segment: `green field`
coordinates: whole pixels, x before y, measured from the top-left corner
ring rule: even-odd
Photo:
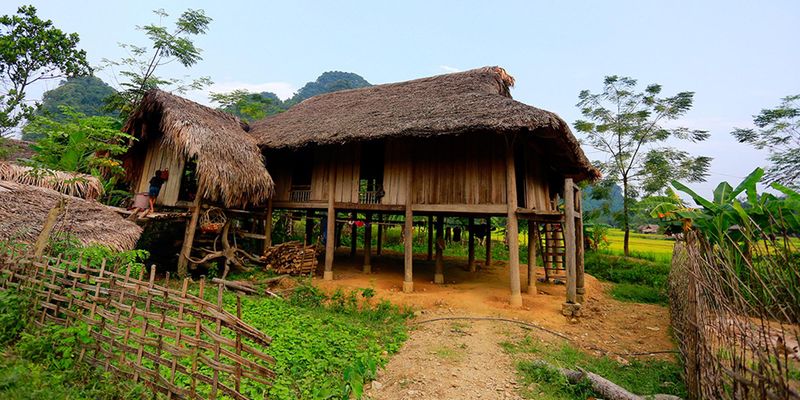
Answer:
[[[671,260],[673,248],[675,241],[660,234],[643,234],[631,232],[629,242],[630,251],[632,257],[645,259],[653,261],[669,262]],[[624,232],[619,229],[609,229],[607,236],[609,244],[607,251],[613,254],[619,255],[623,255],[624,237]]]

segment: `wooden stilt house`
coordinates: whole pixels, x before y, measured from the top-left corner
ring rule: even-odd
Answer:
[[[343,213],[365,213],[368,219],[385,214],[399,214],[405,217],[405,256],[404,291],[413,292],[412,222],[416,216],[436,216],[440,227],[442,216],[464,216],[469,218],[506,217],[507,225],[512,306],[522,305],[519,263],[518,220],[528,221],[532,231],[545,227],[544,261],[563,259],[568,289],[565,313],[571,313],[579,307],[583,291],[583,266],[580,194],[576,182],[598,178],[600,174],[588,161],[566,122],[555,114],[513,100],[509,92],[515,80],[500,67],[486,67],[469,71],[315,96],[282,113],[253,123],[249,133],[262,149],[276,186],[270,209],[302,210],[325,213],[327,238],[335,237],[336,215]],[[324,279],[333,279],[334,240],[326,240]],[[535,247],[530,245],[527,291],[536,292],[532,260],[536,258]],[[444,282],[440,252],[437,252],[436,283]],[[371,248],[365,248],[365,271],[369,270]],[[470,265],[474,260],[474,246],[470,244]]]

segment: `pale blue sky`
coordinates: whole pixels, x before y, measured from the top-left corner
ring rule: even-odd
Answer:
[[[683,120],[683,125],[712,131],[712,139],[702,144],[686,146],[692,152],[714,157],[709,183],[692,185],[707,194],[719,180],[736,180],[764,162],[764,154],[734,141],[728,132],[734,127],[750,126],[751,116],[762,108],[777,105],[783,96],[800,93],[798,38],[800,22],[800,1],[676,1],[664,2],[634,1],[579,1],[501,2],[473,1],[317,2],[304,1],[258,2],[214,1],[54,1],[2,2],[0,14],[14,13],[18,5],[33,3],[42,18],[52,19],[60,29],[81,34],[81,44],[95,65],[103,58],[120,58],[117,42],[146,43],[135,27],[156,21],[152,9],[164,8],[175,16],[187,8],[202,8],[213,20],[207,35],[196,39],[205,59],[188,71],[168,71],[175,75],[210,76],[216,84],[211,90],[224,91],[239,88],[276,91],[283,98],[325,70],[354,71],[373,83],[387,83],[488,65],[501,65],[518,80],[512,95],[522,102],[553,111],[571,123],[580,116],[574,104],[581,89],[599,90],[604,76],[614,74],[636,77],[642,83],[662,83],[666,95],[685,90],[696,91],[695,107]],[[192,93],[190,97],[207,103],[204,93]],[[602,154],[585,147],[590,158],[601,158]],[[108,72],[99,72],[99,77],[111,82]],[[38,97],[45,88],[37,89],[29,97]]]

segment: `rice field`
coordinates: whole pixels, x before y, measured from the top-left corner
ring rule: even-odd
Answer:
[[[631,232],[629,246],[632,257],[645,259],[653,261],[670,262],[675,241],[660,234],[643,234]],[[619,229],[609,229],[607,236],[609,247],[605,250],[612,254],[619,255],[623,255],[624,237],[624,232]]]

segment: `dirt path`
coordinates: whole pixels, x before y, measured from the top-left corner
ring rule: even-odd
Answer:
[[[510,358],[499,344],[522,329],[491,321],[438,321],[415,326],[403,348],[378,375],[377,382],[367,393],[374,399],[521,399],[518,393],[515,369]],[[437,316],[425,314],[418,319],[427,319]]]

